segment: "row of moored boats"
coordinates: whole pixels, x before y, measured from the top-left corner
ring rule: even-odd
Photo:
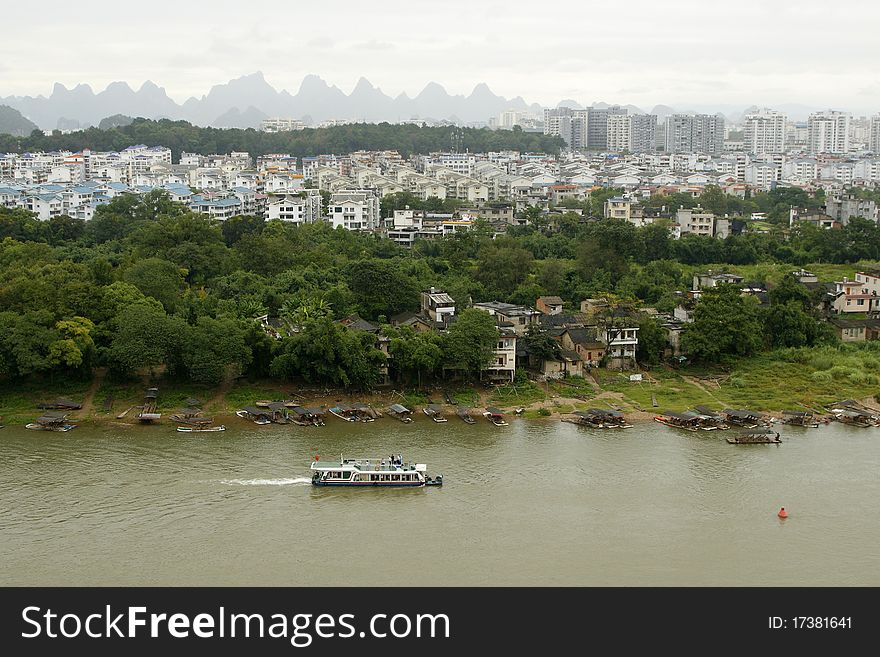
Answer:
[[[304,426],[324,426],[328,415],[332,415],[346,422],[372,422],[384,415],[365,403],[339,404],[328,408],[304,407],[295,402],[273,401],[257,401],[254,406],[248,406],[236,412],[237,417],[250,420],[259,425],[275,424],[294,424]],[[484,417],[495,426],[508,426],[502,411],[494,407],[488,407],[481,412],[467,406],[459,405],[455,407],[454,415],[466,423],[476,424],[475,415]],[[413,423],[415,414],[413,410],[396,402],[385,409],[383,414],[404,423]],[[430,403],[422,409],[424,414],[437,424],[449,421],[443,405]]]

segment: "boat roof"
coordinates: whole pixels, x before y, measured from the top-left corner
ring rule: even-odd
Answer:
[[[388,408],[395,413],[410,413],[411,411],[403,405],[394,403]]]
[[[730,409],[725,409],[722,413],[735,417],[746,418],[759,417],[764,414],[759,412],[746,410]]]
[[[241,409],[251,415],[269,415],[267,409],[252,406],[248,406]]]
[[[694,407],[696,411],[705,415],[709,417],[719,417],[720,415],[718,411],[715,411],[704,405],[699,405]]]
[[[847,416],[848,417],[867,417],[871,415],[866,412],[847,409],[834,409],[838,414]]]
[[[426,407],[429,411],[437,413],[442,412],[442,408],[440,405],[434,404],[430,404]]]
[[[812,416],[812,413],[804,411],[784,410],[782,414],[795,417],[805,417]]]
[[[662,412],[663,416],[669,417],[685,421],[691,421],[698,418],[702,416],[692,414],[672,412]]]
[[[354,410],[354,408],[345,404],[339,404],[335,406],[330,410],[335,410],[342,411],[342,412]]]
[[[51,423],[58,422],[66,420],[68,413],[54,411],[49,411],[38,417],[36,421],[39,423]]]
[[[495,407],[487,407],[486,409],[490,414],[495,415],[502,415],[502,411],[499,409]]]

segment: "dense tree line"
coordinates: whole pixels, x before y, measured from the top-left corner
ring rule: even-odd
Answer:
[[[451,126],[433,127],[408,124],[401,125],[385,123],[356,123],[325,128],[277,133],[269,133],[251,129],[226,129],[197,127],[185,121],[138,119],[127,125],[110,124],[108,129],[95,128],[64,134],[56,131],[49,135],[35,129],[27,138],[0,133],[0,152],[51,151],[59,150],[80,151],[87,148],[97,151],[118,151],[133,145],[164,146],[170,148],[175,160],[184,152],[211,154],[245,151],[256,157],[269,153],[287,153],[297,157],[313,156],[329,153],[348,153],[360,150],[396,150],[406,157],[412,154],[452,150],[478,152],[509,150],[558,154],[564,145],[561,138],[520,130],[492,130]]]
[[[336,321],[353,314],[385,327],[393,377],[410,382],[453,371],[473,377],[490,356],[497,334],[488,315],[462,315],[451,331],[441,337],[388,326],[393,315],[419,310],[419,292],[431,286],[446,289],[461,310],[474,301],[498,300],[532,305],[540,295],[557,295],[575,307],[583,298],[609,295],[670,312],[679,300],[675,292],[690,289],[693,274],[707,265],[785,263],[794,267],[817,261],[843,263],[880,258],[880,227],[858,218],[839,231],[800,226],[720,239],[689,235],[674,241],[662,221],[645,227],[563,210],[497,237],[487,225],[440,240],[418,241],[410,251],[375,235],[350,232],[320,224],[300,226],[248,216],[217,222],[191,213],[159,191],[140,197],[124,195],[101,207],[89,223],[63,216],[44,222],[21,210],[0,209],[0,374],[13,377],[60,372],[87,375],[93,366],[105,365],[123,374],[147,367],[204,382],[217,382],[231,366],[256,376],[295,378],[335,385],[363,387],[374,386],[382,357],[374,335],[347,331]],[[684,342],[695,357],[710,363],[732,354],[748,355],[758,349],[813,344],[830,339],[826,324],[818,322],[814,298],[805,297],[803,288],[787,278],[774,290],[769,307],[758,309],[736,294],[722,291],[706,293]],[[656,363],[663,348],[662,331],[645,319],[640,359]],[[268,337],[254,318],[269,314],[298,330],[278,341]],[[532,338],[536,349],[553,349],[537,336]],[[731,331],[714,332],[722,318]]]

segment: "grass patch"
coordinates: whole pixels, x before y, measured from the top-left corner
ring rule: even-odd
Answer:
[[[527,380],[526,382],[515,384],[506,384],[495,389],[490,399],[493,404],[500,405],[527,405],[536,402],[542,401],[546,399],[546,394],[544,390],[535,383]]]
[[[450,393],[451,397],[456,404],[464,405],[473,407],[478,405],[480,400],[479,392],[473,388],[462,388]]]
[[[270,400],[291,398],[289,386],[283,386],[276,382],[266,381],[250,381],[242,379],[236,382],[225,397],[225,410],[234,411],[246,406],[252,406],[256,400],[266,399]]]
[[[13,381],[5,380],[0,384],[0,414],[3,418],[3,424],[23,424],[32,421],[43,412],[36,407],[39,402],[52,400],[58,397],[65,397],[81,404],[91,384],[91,380],[74,380],[56,377],[50,380],[37,378]],[[77,411],[71,411],[72,416]]]

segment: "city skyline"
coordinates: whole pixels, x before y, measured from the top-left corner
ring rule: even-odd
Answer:
[[[441,84],[452,94],[468,95],[477,84],[486,83],[497,94],[551,107],[568,98],[587,106],[597,102],[632,104],[647,110],[658,104],[704,111],[713,107],[722,112],[750,106],[802,105],[810,109],[839,108],[861,114],[874,114],[880,106],[880,84],[873,82],[871,66],[880,48],[870,36],[880,17],[878,6],[858,6],[859,22],[839,6],[831,14],[818,1],[782,2],[772,6],[750,0],[733,9],[687,0],[680,0],[660,6],[641,0],[631,0],[625,24],[620,25],[615,7],[565,3],[554,5],[555,12],[536,11],[534,5],[518,2],[478,6],[454,0],[442,6],[419,7],[420,21],[411,21],[411,5],[394,0],[383,3],[381,12],[341,0],[295,8],[269,0],[247,17],[234,2],[212,2],[210,9],[158,0],[149,14],[99,0],[90,4],[90,12],[50,0],[45,10],[56,19],[50,24],[35,24],[24,6],[6,8],[7,19],[18,28],[0,44],[0,71],[4,80],[0,96],[46,96],[57,81],[69,88],[86,83],[98,92],[114,81],[124,81],[137,90],[146,79],[161,85],[178,104],[207,94],[213,85],[260,70],[274,88],[294,93],[304,75],[317,74],[348,94],[364,76],[390,96],[418,94],[430,81]],[[759,8],[763,19],[744,30],[742,19]],[[580,20],[564,19],[570,12],[579,12]]]

